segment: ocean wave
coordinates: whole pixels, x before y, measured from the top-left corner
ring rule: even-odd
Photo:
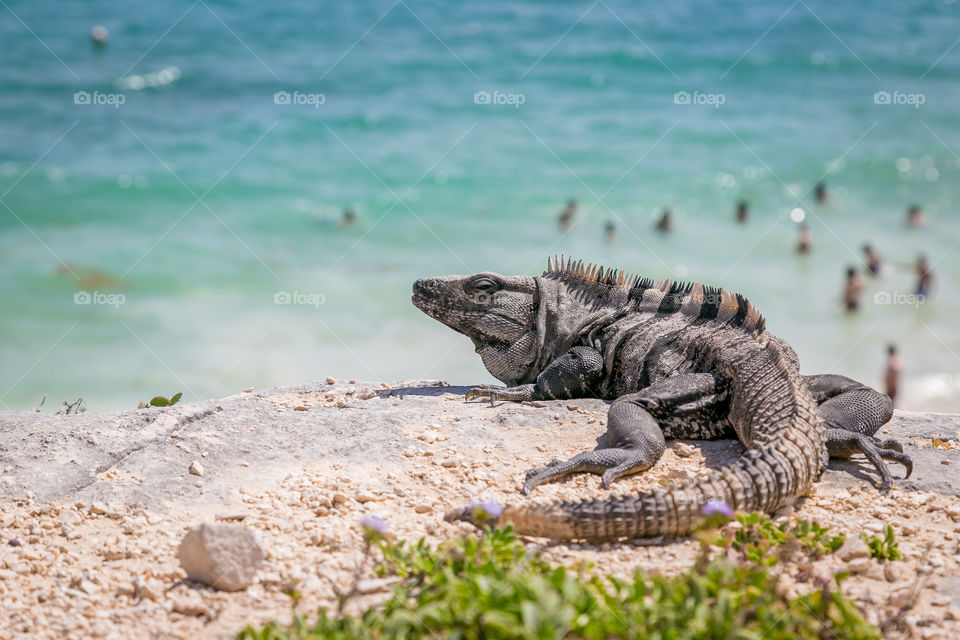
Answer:
[[[183,77],[181,71],[177,66],[168,66],[158,71],[144,74],[135,74],[120,78],[117,83],[120,88],[137,91],[149,88],[156,88],[169,85]]]

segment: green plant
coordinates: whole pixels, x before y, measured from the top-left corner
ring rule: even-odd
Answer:
[[[884,561],[888,560],[892,561],[901,559],[902,555],[896,542],[892,528],[887,524],[882,540],[879,536],[873,535],[861,534],[861,539],[868,545],[872,557]]]
[[[816,523],[804,520],[774,524],[768,515],[760,513],[736,514],[734,521],[738,524],[737,528],[727,528],[714,538],[713,544],[731,547],[741,553],[744,559],[761,566],[771,567],[784,559],[788,559],[796,553],[801,552],[814,558],[836,551],[843,544],[845,537],[843,533],[832,535],[827,528]]]
[[[572,569],[552,566],[537,553],[529,553],[511,528],[485,530],[482,535],[459,537],[434,548],[421,541],[414,544],[390,540],[382,528],[365,527],[368,555],[380,552],[376,572],[401,578],[385,601],[356,615],[320,611],[312,622],[297,612],[288,625],[272,622],[260,629],[249,626],[238,635],[241,640],[363,640],[438,638],[599,639],[654,637],[668,639],[719,638],[763,638],[767,640],[832,637],[845,640],[874,640],[881,635],[861,617],[850,601],[826,584],[799,598],[789,598],[778,585],[777,577],[755,562],[732,563],[722,556],[708,560],[675,577],[651,577],[638,572],[629,581],[600,575],[587,565]],[[796,527],[784,529],[750,517],[751,526],[776,547],[791,535],[803,549],[834,546],[835,538],[826,539],[825,530],[806,525],[798,532]]]
[[[145,403],[141,401],[138,407],[139,409],[146,408],[149,406],[160,407],[164,407],[176,405],[180,400],[182,396],[182,392],[179,392],[168,398],[161,396],[156,396],[149,401],[149,403]]]

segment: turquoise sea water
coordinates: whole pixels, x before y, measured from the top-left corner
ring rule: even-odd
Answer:
[[[387,380],[432,376],[464,384],[490,382],[469,342],[422,315],[409,302],[410,284],[418,276],[468,272],[539,273],[549,254],[560,252],[649,275],[719,283],[747,294],[768,318],[768,327],[795,345],[807,372],[834,371],[879,385],[888,341],[899,344],[904,362],[904,408],[960,410],[960,222],[959,6],[948,2],[832,3],[669,2],[661,5],[614,2],[137,3],[94,2],[9,2],[0,21],[0,408],[30,409],[46,394],[48,408],[80,396],[94,409],[135,407],[141,399],[183,391],[185,401],[224,395],[244,389],[333,377]],[[889,262],[884,278],[867,281],[862,311],[846,316],[839,305],[845,267],[860,264],[862,243],[872,242]],[[934,263],[934,295],[925,305],[893,304],[914,290],[913,262],[921,251]],[[811,257],[794,255],[796,208],[811,227],[815,244]],[[569,234],[560,234],[555,219],[567,198],[577,198],[582,216]],[[676,231],[661,238],[651,228],[663,206],[673,210]],[[904,209],[916,201],[927,215],[925,228],[906,229]],[[95,51],[88,34],[97,23],[110,29],[108,46]],[[749,225],[733,223],[734,204],[743,197],[752,203]],[[818,207],[809,190],[819,178],[829,186],[830,203]],[[339,214],[349,204],[359,213],[355,227],[341,228]],[[604,244],[602,227],[610,220],[618,227],[617,243]]]

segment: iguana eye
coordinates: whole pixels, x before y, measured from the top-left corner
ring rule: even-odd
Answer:
[[[480,277],[472,281],[471,285],[474,290],[492,294],[500,288],[498,284],[490,278],[486,277]]]

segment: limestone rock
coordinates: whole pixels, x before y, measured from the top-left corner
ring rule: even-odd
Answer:
[[[849,537],[840,548],[837,552],[837,557],[846,562],[850,562],[856,559],[863,558],[871,558],[870,550],[866,543],[858,537]]]
[[[883,575],[888,582],[897,582],[905,577],[905,572],[902,567],[894,562],[888,562],[884,564]]]
[[[867,572],[872,567],[872,563],[870,557],[858,557],[849,561],[846,566],[847,570],[854,574]]]
[[[209,609],[199,594],[192,591],[176,595],[172,602],[172,610],[183,615],[192,616],[206,616],[210,614]]]
[[[252,531],[240,525],[205,523],[192,528],[181,541],[177,552],[177,556],[181,566],[190,578],[224,591],[237,591],[243,589],[250,584],[264,559],[264,552],[257,542]]]
[[[696,453],[696,449],[692,446],[679,441],[674,443],[673,449],[676,455],[683,458],[687,458],[692,456]]]
[[[67,509],[61,511],[57,518],[57,521],[62,524],[73,525],[80,523],[83,518],[75,511]]]
[[[137,597],[142,599],[157,600],[162,597],[163,593],[162,587],[158,581],[153,579],[138,579],[134,584],[134,592]]]

